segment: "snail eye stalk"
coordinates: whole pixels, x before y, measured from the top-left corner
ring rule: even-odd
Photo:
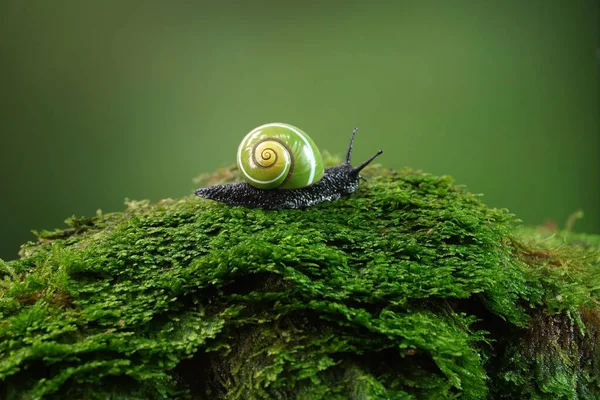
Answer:
[[[347,152],[346,156],[345,163],[349,164],[351,159],[351,154],[353,150],[353,144],[356,133],[358,129],[358,127],[354,127],[353,131],[352,132],[350,141]]]
[[[353,174],[357,174],[368,165],[376,158],[383,153],[383,150],[380,149],[372,156],[368,159],[362,163],[357,167],[353,169]]]

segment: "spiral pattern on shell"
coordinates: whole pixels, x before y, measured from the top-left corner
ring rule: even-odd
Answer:
[[[293,189],[308,186],[320,180],[323,175],[324,169],[320,152],[310,137],[300,129],[291,125],[282,123],[269,123],[255,128],[243,139],[238,148],[237,161],[238,167],[244,178],[250,185],[262,189]]]

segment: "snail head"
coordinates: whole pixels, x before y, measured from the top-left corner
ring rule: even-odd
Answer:
[[[360,175],[360,171],[368,165],[376,158],[384,152],[380,148],[375,154],[365,161],[356,167],[352,167],[351,175],[356,176],[360,179],[367,180],[362,176]],[[351,137],[346,156],[345,160],[345,164],[351,166],[350,162],[351,158],[351,154],[353,149],[353,144],[354,140],[358,127],[355,127],[352,132]]]

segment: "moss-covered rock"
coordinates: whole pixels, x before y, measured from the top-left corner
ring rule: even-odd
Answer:
[[[40,232],[38,242],[24,245],[21,260],[0,263],[0,397],[6,399],[159,399],[164,398],[235,399],[600,399],[600,238],[565,234],[544,235],[522,229],[507,210],[491,209],[447,177],[437,177],[413,171],[395,172],[372,166],[367,173],[371,179],[353,196],[304,210],[267,211],[228,206],[192,197],[156,203],[130,202],[124,212],[69,219],[67,229]],[[223,170],[211,180],[236,180],[235,170]]]

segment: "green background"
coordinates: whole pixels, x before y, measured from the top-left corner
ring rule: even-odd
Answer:
[[[238,143],[245,134],[259,124],[279,121],[297,125],[311,135],[319,147],[343,155],[352,126],[360,126],[353,159],[360,162],[381,147],[385,152],[378,161],[391,168],[409,167],[437,174],[450,174],[492,206],[509,208],[526,223],[536,225],[551,219],[563,227],[570,213],[583,208],[586,217],[575,225],[577,231],[600,232],[600,27],[600,6],[597,0],[480,2],[476,1],[303,2],[257,1],[188,2],[180,1],[9,1],[0,4],[1,143],[0,172],[1,205],[0,258],[16,259],[19,244],[34,238],[30,231],[58,227],[66,217],[122,210],[124,198],[157,200],[192,193],[196,175],[234,163]]]

